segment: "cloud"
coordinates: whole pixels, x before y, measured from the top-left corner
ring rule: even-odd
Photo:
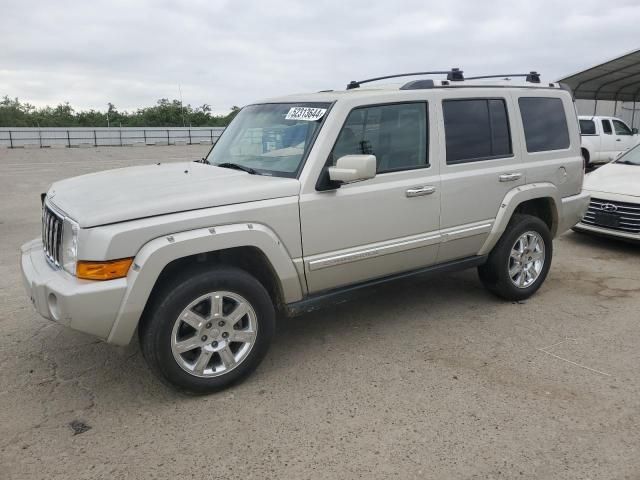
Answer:
[[[460,0],[456,2],[332,0],[311,2],[257,1],[67,1],[13,1],[1,8],[0,95],[16,96],[37,106],[67,101],[77,108],[105,109],[108,101],[123,109],[133,109],[151,104],[160,97],[178,98],[180,84],[185,102],[193,105],[210,104],[218,112],[267,97],[290,93],[343,87],[350,80],[391,73],[461,66],[468,74],[505,73],[538,70],[550,81],[638,47],[635,26],[640,23],[640,8],[635,1],[620,1],[604,7],[601,1],[492,1]]]

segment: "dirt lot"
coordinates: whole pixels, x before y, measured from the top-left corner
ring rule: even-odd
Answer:
[[[60,327],[37,316],[24,295],[18,265],[18,246],[39,234],[40,194],[55,179],[121,166],[200,157],[207,147],[147,147],[58,150],[0,150],[0,479],[147,478],[294,478],[490,478],[597,479],[640,478],[640,247],[568,233],[556,240],[554,263],[546,283],[532,300],[514,304],[497,300],[483,290],[473,270],[429,280],[407,281],[383,287],[363,298],[296,319],[280,321],[276,341],[264,363],[248,381],[228,391],[203,398],[186,398],[162,386],[148,371],[136,345],[123,350]],[[69,424],[76,420],[91,427],[76,435]]]

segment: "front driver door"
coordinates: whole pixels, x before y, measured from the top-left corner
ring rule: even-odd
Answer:
[[[436,261],[439,239],[440,197],[438,165],[430,162],[428,116],[427,102],[413,102],[364,106],[351,109],[326,163],[331,166],[339,157],[349,154],[374,154],[377,160],[377,174],[375,178],[322,191],[322,184],[300,195],[300,210],[305,272],[309,293],[317,292],[430,265]]]

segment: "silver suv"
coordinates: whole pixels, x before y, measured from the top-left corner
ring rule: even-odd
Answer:
[[[511,301],[527,298],[542,285],[552,261],[552,238],[577,224],[588,206],[588,194],[581,193],[583,174],[578,125],[571,94],[559,84],[541,84],[533,72],[523,82],[465,80],[460,70],[451,70],[445,80],[418,79],[401,85],[370,88],[360,86],[369,81],[351,82],[346,91],[327,91],[272,99],[244,107],[205,158],[197,162],[160,164],[107,171],[56,182],[43,197],[43,236],[22,246],[22,271],[26,290],[38,312],[47,318],[118,345],[128,344],[137,332],[146,361],[161,380],[187,393],[205,393],[219,390],[247,376],[263,358],[274,334],[276,316],[300,313],[359,288],[405,276],[477,267],[481,282],[494,294]]]

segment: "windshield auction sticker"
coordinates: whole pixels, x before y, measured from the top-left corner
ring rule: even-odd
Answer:
[[[287,120],[293,120],[314,121],[318,120],[323,117],[327,109],[320,108],[304,107],[292,107],[288,112],[285,118]]]

